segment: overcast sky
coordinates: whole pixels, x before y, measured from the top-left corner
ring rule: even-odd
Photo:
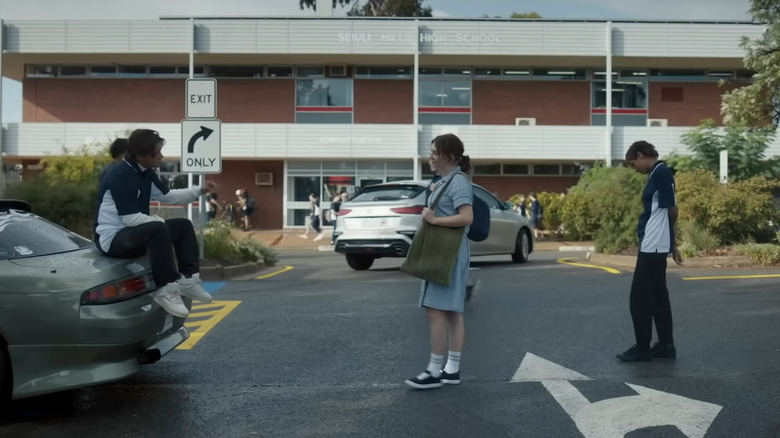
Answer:
[[[751,0],[548,0],[544,2],[525,0],[428,0],[423,3],[433,8],[435,17],[449,17],[456,18],[479,17],[484,15],[508,17],[513,12],[536,12],[545,18],[589,19],[688,20],[707,20],[740,21],[751,20],[748,12]],[[314,11],[299,9],[299,0],[57,0],[0,0],[0,19],[151,19],[174,16],[219,16],[224,17],[247,16],[312,16]],[[3,79],[2,118],[4,123],[21,121],[21,88],[18,82]],[[333,15],[345,15],[346,9],[336,8]]]

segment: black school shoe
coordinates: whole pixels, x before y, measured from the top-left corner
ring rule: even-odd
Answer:
[[[651,347],[652,356],[655,358],[663,358],[676,359],[676,349],[674,344],[662,344],[657,342]]]
[[[404,381],[404,383],[416,389],[429,389],[442,387],[441,378],[437,377],[433,377],[427,370],[421,374],[413,378],[408,379]]]
[[[622,361],[628,362],[645,361],[652,361],[653,356],[650,348],[646,347],[638,347],[636,344],[629,349],[622,353],[615,356]]]
[[[451,384],[456,385],[460,383],[459,371],[451,374],[446,372],[442,369],[440,379],[441,383],[446,384]]]

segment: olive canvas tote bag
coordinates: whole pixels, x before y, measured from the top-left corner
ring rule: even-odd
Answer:
[[[433,225],[422,219],[420,227],[413,240],[405,260],[400,269],[404,272],[418,278],[443,285],[449,286],[452,272],[464,234],[465,227],[447,227]],[[437,196],[430,208],[434,211],[440,199],[445,192],[454,175],[447,182]]]

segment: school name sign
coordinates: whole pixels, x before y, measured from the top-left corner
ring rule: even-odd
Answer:
[[[419,41],[420,43],[441,42],[470,43],[501,43],[501,36],[495,33],[479,32],[441,33],[427,32],[417,34],[411,33],[378,33],[352,32],[340,32],[337,36],[338,42],[385,42],[389,43],[412,42]]]

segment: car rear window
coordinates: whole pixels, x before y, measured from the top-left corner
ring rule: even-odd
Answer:
[[[416,198],[426,189],[422,186],[413,184],[406,185],[392,185],[370,186],[363,189],[360,194],[354,197],[351,201],[358,202],[387,201],[396,201]]]
[[[35,215],[30,213],[13,210],[0,210],[0,260],[41,256],[78,250],[92,245],[91,241]]]

